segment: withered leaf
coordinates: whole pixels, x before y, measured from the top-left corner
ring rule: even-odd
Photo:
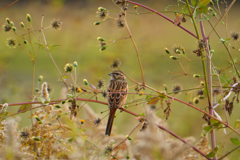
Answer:
[[[18,112],[21,112],[23,113],[26,112],[29,109],[31,108],[31,105],[30,104],[26,104],[21,106],[21,105],[19,109]],[[24,112],[21,111],[24,111]],[[25,111],[25,110],[27,110]]]
[[[160,97],[155,97],[151,98],[147,104],[152,104],[153,105],[157,103],[159,101]]]

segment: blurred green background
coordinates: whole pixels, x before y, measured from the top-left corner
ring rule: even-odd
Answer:
[[[101,20],[96,17],[97,8],[101,6],[115,12],[110,12],[110,16],[117,18],[119,13],[117,7],[113,4],[111,0],[83,0],[79,1],[49,0],[27,1],[21,0],[8,8],[0,12],[1,16],[0,21],[2,25],[6,23],[4,18],[8,18],[15,23],[19,33],[26,33],[26,31],[20,27],[20,22],[24,22],[26,26],[29,26],[26,19],[26,14],[30,14],[32,18],[32,22],[34,29],[40,29],[41,18],[44,14],[44,27],[50,26],[52,19],[59,19],[63,24],[60,31],[51,28],[44,31],[47,41],[49,45],[61,45],[52,51],[52,55],[63,74],[63,68],[66,63],[78,62],[78,83],[82,83],[82,79],[87,79],[92,84],[97,85],[97,81],[100,77],[104,79],[108,82],[110,78],[107,74],[111,72],[108,67],[112,62],[119,58],[122,62],[121,69],[130,77],[141,82],[141,75],[137,58],[134,47],[130,39],[121,40],[109,45],[107,49],[103,52],[99,51],[99,42],[96,37],[102,37],[109,41],[129,36],[125,29],[120,29],[116,27],[116,21],[112,20],[107,21],[98,26],[93,26],[94,22]],[[200,84],[200,80],[189,76],[183,76],[171,79],[180,74],[168,72],[173,72],[184,73],[177,61],[171,60],[164,50],[165,47],[171,49],[173,45],[180,45],[185,48],[187,57],[193,61],[189,62],[183,57],[180,58],[183,66],[189,75],[198,74],[203,75],[202,70],[202,63],[196,55],[192,51],[197,49],[197,41],[194,37],[155,14],[127,14],[128,23],[139,50],[144,72],[145,79],[147,84],[161,91],[165,83],[168,87],[170,92],[175,84],[180,84],[183,89],[194,88]],[[0,103],[16,103],[29,101],[28,95],[31,95],[32,75],[32,63],[26,53],[18,46],[14,49],[10,48],[5,44],[8,37],[16,37],[12,32],[6,33],[1,29],[0,48]],[[172,102],[170,118],[167,121],[170,130],[183,137],[194,136],[198,139],[201,134],[202,126],[205,122],[202,118],[202,113],[196,111],[189,107],[177,102]],[[61,88],[64,87],[63,83],[57,81],[58,73],[46,51],[41,49],[36,61],[36,82],[39,75],[43,76],[45,81],[49,83],[54,90],[51,95],[54,99],[58,99]],[[216,67],[223,68],[228,66],[229,58],[226,51],[215,34],[212,34],[210,41],[211,49],[216,50],[212,60]],[[125,134],[128,134],[137,123],[130,114],[122,113],[118,117],[113,124],[117,126],[117,132]],[[235,15],[239,15],[239,1],[231,10],[227,17],[227,31],[239,31],[240,25],[240,19]],[[176,3],[176,1],[170,1],[166,0],[158,1],[151,0],[145,1],[136,1],[142,3],[160,12],[164,10],[167,5]],[[234,111],[229,121],[232,126],[239,117],[240,109],[239,104],[235,104]],[[218,140],[218,144],[221,146],[229,142],[229,138],[236,135],[234,134],[226,136],[221,131],[217,131],[218,138],[225,137],[225,139]],[[226,33],[225,25],[221,24],[216,28],[222,38],[229,38],[229,34]],[[195,91],[193,95],[184,93],[175,96],[188,102],[197,95]],[[91,103],[90,104],[100,115],[100,111],[106,110],[107,106]],[[190,19],[187,16],[187,22],[181,24],[194,33],[194,29]],[[141,113],[145,110],[142,105],[128,108],[137,113]],[[206,100],[202,100],[196,106],[203,109],[207,106]],[[29,119],[22,118],[21,127],[31,124]],[[212,29],[207,22],[204,22],[206,35]],[[12,114],[18,110],[18,106],[9,107],[9,110]],[[13,1],[8,0],[0,2],[2,8]],[[224,120],[224,113],[221,106],[217,110]],[[163,13],[173,20],[176,16],[172,13]],[[234,58],[238,57],[239,52],[231,51]],[[233,47],[240,48],[236,42],[230,41]],[[211,22],[215,24],[218,19],[212,16]],[[133,5],[129,4],[129,11],[134,12]],[[226,72],[230,78],[233,76],[229,69]],[[149,12],[139,7],[138,12]],[[29,43],[25,50],[31,50]],[[169,10],[174,11],[176,7],[170,7]],[[37,43],[37,39],[33,38],[33,43]],[[22,39],[18,39],[18,42],[23,44]],[[41,40],[43,35],[37,33]],[[30,116],[28,112],[22,115]],[[151,93],[147,89],[144,93]],[[163,116],[162,110],[158,114]],[[226,151],[234,146],[224,149]],[[225,7],[221,4],[222,11]],[[34,44],[36,50],[38,45]],[[131,86],[134,83],[129,82]],[[133,97],[130,95],[129,100]],[[228,129],[228,133],[232,132]]]

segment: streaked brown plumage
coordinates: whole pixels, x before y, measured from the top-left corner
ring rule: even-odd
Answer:
[[[108,121],[105,134],[110,136],[114,119],[115,117],[116,110],[120,107],[123,106],[127,98],[128,86],[127,82],[126,77],[123,72],[122,72],[118,70],[116,71],[114,71],[108,75],[112,76],[111,77],[111,79],[107,89],[108,95],[107,94],[108,100],[108,105],[110,110],[109,115]],[[113,92],[125,92],[123,93],[111,93]]]

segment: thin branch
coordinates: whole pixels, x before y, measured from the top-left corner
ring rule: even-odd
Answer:
[[[152,12],[153,12],[167,20],[172,23],[174,23],[174,21],[160,13],[155,10],[144,5],[139,3],[127,0],[128,3],[134,4],[144,8],[151,11]],[[193,33],[182,26],[180,25],[177,27],[179,27],[190,34],[191,35],[195,37],[196,38],[198,37]]]

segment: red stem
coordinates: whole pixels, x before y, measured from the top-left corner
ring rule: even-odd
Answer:
[[[186,141],[174,133],[169,130],[165,128],[160,125],[157,125],[159,128],[169,133],[170,134],[184,143],[188,145],[193,149],[204,157],[209,160],[212,160],[209,158],[207,158],[205,154],[191,144]]]
[[[151,11],[152,12],[153,12],[167,20],[172,23],[174,23],[174,21],[160,13],[153,9],[139,3],[127,0],[129,1],[126,2],[137,5]],[[177,27],[179,27],[190,34],[191,35],[195,37],[196,38],[198,38],[196,35],[187,29],[180,25]]]

